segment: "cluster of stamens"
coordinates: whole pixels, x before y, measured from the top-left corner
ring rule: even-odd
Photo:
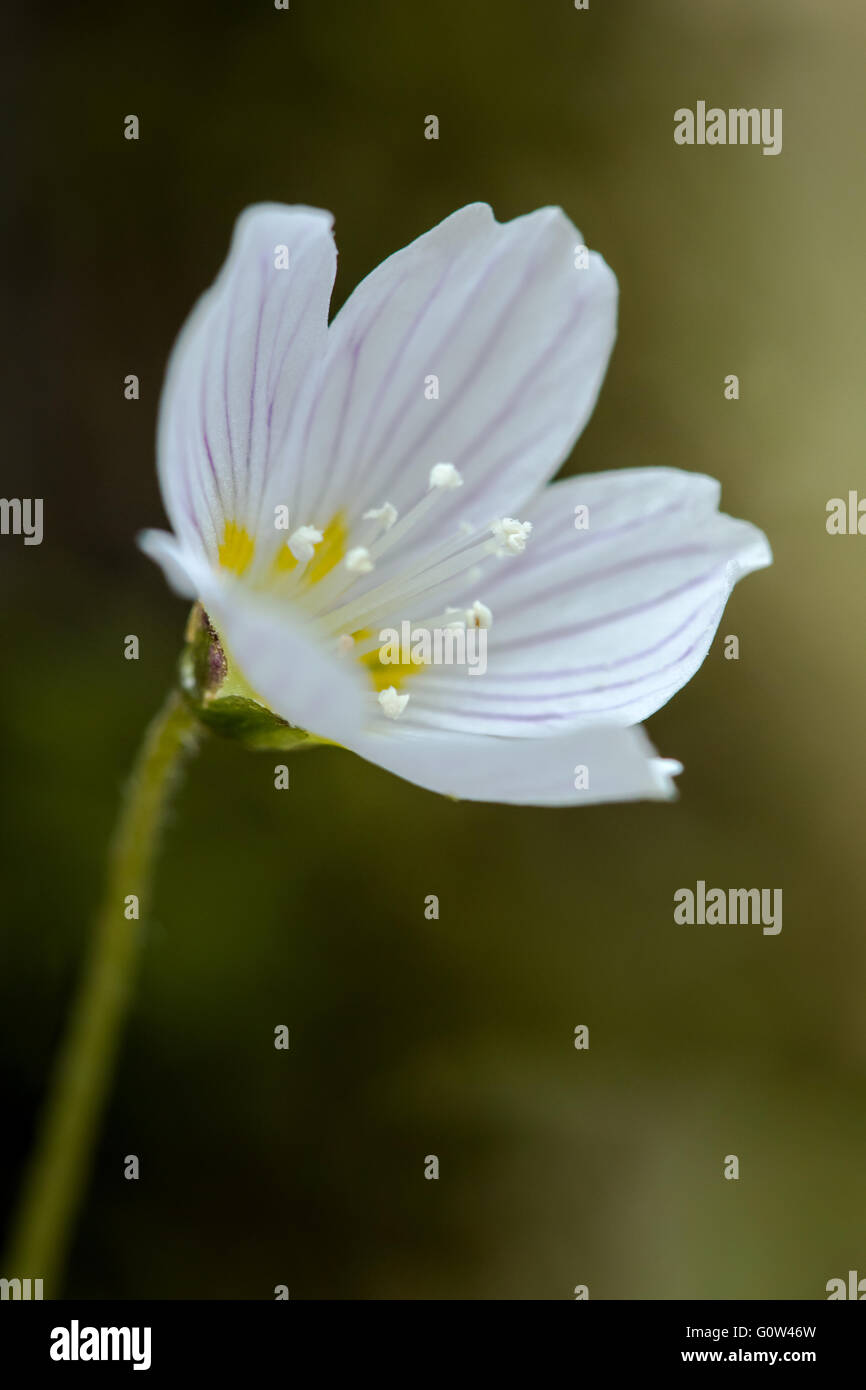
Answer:
[[[357,581],[373,573],[383,559],[420,526],[443,495],[463,486],[463,479],[453,464],[442,462],[431,467],[426,493],[401,516],[389,501],[362,514],[362,526],[338,564],[315,583],[304,583],[305,575],[325,534],[311,525],[302,525],[289,536],[288,547],[296,563],[286,588],[333,641],[337,653],[363,659],[379,646],[379,633],[398,610],[405,613],[406,605],[443,585],[480,577],[480,563],[492,555],[517,555],[524,552],[532,524],[504,516],[479,530],[463,522],[451,538],[428,550],[416,549],[403,571],[352,595]],[[427,629],[446,628],[488,629],[494,620],[490,609],[478,599],[467,609],[448,606],[417,624]],[[395,719],[405,710],[410,697],[392,685],[378,692],[378,702],[385,716]]]

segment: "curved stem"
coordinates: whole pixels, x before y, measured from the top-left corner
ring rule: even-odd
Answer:
[[[34,1154],[27,1173],[4,1272],[7,1277],[42,1279],[45,1297],[57,1296],[74,1220],[88,1175],[97,1129],[109,1083],[130,991],[140,934],[138,911],[128,901],[133,894],[147,914],[146,890],[163,815],[184,756],[194,748],[199,726],[195,715],[180,693],[173,691],[147,731],[127,787],[109,860],[104,899],[92,940],[89,959],[61,1049]]]

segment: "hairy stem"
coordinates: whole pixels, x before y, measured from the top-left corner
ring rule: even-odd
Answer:
[[[129,900],[134,897],[148,918],[147,889],[163,816],[184,758],[196,747],[199,728],[195,714],[179,692],[172,692],[148,729],[127,787],[109,859],[104,898],[96,924],[86,968],[63,1041],[36,1145],[25,1180],[4,1271],[6,1277],[42,1279],[45,1297],[57,1297],[77,1212],[89,1174],[98,1127],[112,1073],[130,994],[140,935],[138,909]]]

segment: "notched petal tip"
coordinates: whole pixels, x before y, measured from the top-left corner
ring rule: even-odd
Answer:
[[[262,202],[247,206],[236,218],[232,238],[232,248],[241,245],[248,236],[257,236],[263,224],[286,225],[295,225],[305,220],[309,222],[311,230],[320,229],[323,234],[333,230],[334,216],[330,211],[306,205],[292,205],[273,202]]]
[[[175,536],[168,532],[155,529],[147,529],[137,534],[136,543],[141,551],[160,566],[170,587],[182,597],[192,599],[196,597],[196,591],[184,553]]]
[[[661,799],[670,800],[678,800],[680,793],[679,788],[672,779],[683,773],[684,769],[683,764],[674,759],[656,757],[651,760],[651,774],[656,785],[661,794]]]

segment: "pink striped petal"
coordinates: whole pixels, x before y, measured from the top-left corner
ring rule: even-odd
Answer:
[[[413,680],[413,718],[439,728],[536,737],[605,722],[637,724],[656,710],[689,680],[704,660],[735,581],[772,561],[767,540],[756,527],[717,512],[719,486],[711,478],[667,469],[637,469],[569,479],[547,488],[526,512],[534,527],[530,543],[520,559],[491,563],[475,589],[462,594],[463,603],[479,596],[495,613],[488,639],[488,665],[483,677],[449,667],[433,668]],[[590,529],[575,530],[575,506],[590,506]]]
[[[593,252],[586,268],[575,268],[575,252],[582,238],[561,210],[549,207],[500,225],[487,205],[475,203],[459,211],[381,264],[353,293],[331,325],[321,384],[311,407],[297,483],[303,516],[323,526],[341,508],[351,521],[367,508],[389,501],[403,512],[425,492],[431,466],[449,461],[461,471],[465,485],[441,500],[435,511],[436,535],[450,534],[464,516],[479,523],[514,508],[557,470],[592,411],[615,336],[617,281],[603,260]],[[437,377],[439,399],[427,399],[425,381]]]
[[[160,411],[158,439],[159,474],[166,508],[176,533],[193,551],[214,561],[228,520],[255,536],[261,525],[273,527],[268,509],[276,499],[290,505],[289,463],[294,451],[291,434],[302,414],[305,395],[312,389],[326,342],[328,305],[336,264],[330,214],[313,209],[265,204],[249,207],[237,221],[228,258],[212,288],[198,302],[180,335],[169,362]]]

